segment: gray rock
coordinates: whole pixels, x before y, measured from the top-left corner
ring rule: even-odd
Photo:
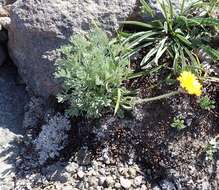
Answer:
[[[99,179],[99,185],[101,186],[105,183],[106,179],[106,177],[100,176]]]
[[[72,190],[80,190],[77,188],[72,188]]]
[[[20,138],[22,138],[22,136],[20,135],[16,135],[16,134],[12,132],[8,129],[7,128],[5,129],[1,127],[0,126],[0,131],[1,137],[5,137],[4,138],[0,138],[0,147],[7,147],[8,144],[12,141],[16,141]]]
[[[34,90],[36,94],[46,97],[57,92],[61,88],[53,78],[54,67],[54,63],[58,56],[57,52],[53,50],[68,42],[70,36],[76,33],[89,30],[91,28],[92,22],[100,22],[102,28],[106,30],[109,34],[113,34],[119,27],[119,21],[126,20],[136,5],[136,0],[111,0],[113,1],[103,0],[99,1],[95,0],[79,1],[81,0],[50,0],[44,1],[20,0],[11,5],[11,23],[9,29],[9,52],[13,61],[17,66],[25,82]]]
[[[11,23],[11,21],[10,17],[0,17],[0,30],[2,30],[2,27],[8,29],[8,28]]]
[[[122,169],[122,167],[118,169],[119,173],[123,176],[129,177],[128,170],[128,168],[124,168],[124,166]]]
[[[96,189],[97,190],[101,190],[104,189],[100,186],[97,186]]]
[[[99,164],[97,161],[93,160],[92,159],[91,164],[93,169],[98,170]]]
[[[142,176],[138,176],[134,179],[134,183],[136,186],[140,186],[142,182],[143,178]]]
[[[159,186],[158,187],[157,185],[153,187],[153,190],[161,190]]]
[[[102,150],[102,158],[104,163],[108,165],[108,164],[112,163],[111,162],[110,158],[108,154],[110,154],[108,152],[108,148],[106,148]]]
[[[106,181],[105,180],[107,187],[111,187],[114,183],[114,179],[110,176],[107,176]]]
[[[85,173],[83,171],[79,170],[77,173],[77,176],[81,179],[84,177]]]
[[[93,177],[89,177],[88,182],[90,186],[97,187],[98,185],[98,179],[97,178],[92,176]]]
[[[125,189],[129,189],[130,188],[132,184],[131,180],[123,178],[124,177],[120,177],[120,182],[121,186]]]
[[[146,190],[149,189],[145,186],[147,185],[142,185],[140,190]]]
[[[74,162],[71,162],[73,163],[69,163],[66,167],[65,170],[68,172],[72,174],[73,173],[75,173],[78,167],[78,164]]]
[[[62,190],[72,190],[74,188],[72,186],[68,185],[64,187],[63,186]]]
[[[101,175],[105,175],[106,172],[104,168],[100,168],[99,171],[99,172]]]
[[[128,172],[131,177],[135,177],[136,175],[136,169],[131,167],[130,167],[128,171]]]
[[[95,176],[99,173],[97,172],[92,168],[91,167],[87,173],[88,176]]]
[[[121,184],[120,183],[116,183],[115,186],[116,189],[121,189]]]

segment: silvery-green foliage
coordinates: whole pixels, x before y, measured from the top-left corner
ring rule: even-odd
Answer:
[[[64,116],[60,114],[57,114],[50,119],[47,124],[42,126],[42,130],[37,138],[35,139],[34,143],[37,151],[39,155],[39,163],[44,164],[48,159],[52,159],[58,156],[59,156],[60,152],[65,146],[67,143],[68,137],[68,133],[71,127],[68,117]]]
[[[98,118],[103,114],[105,110],[110,111],[114,108],[116,113],[121,107],[129,107],[130,96],[126,95],[130,92],[123,86],[123,81],[127,79],[132,70],[129,67],[129,59],[124,56],[119,56],[127,49],[119,43],[115,39],[111,40],[107,37],[106,33],[99,29],[96,30],[92,31],[86,35],[77,35],[73,37],[68,45],[62,47],[60,51],[62,58],[57,61],[57,67],[55,76],[63,81],[63,91],[58,96],[58,100],[61,102],[69,102],[69,107],[66,112],[72,116],[76,116],[81,115],[90,118]]]

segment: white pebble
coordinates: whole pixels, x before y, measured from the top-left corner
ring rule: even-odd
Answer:
[[[130,188],[132,183],[131,184],[131,180],[123,178],[124,177],[120,177],[120,183],[123,188],[128,189]]]
[[[77,174],[80,179],[82,179],[84,177],[85,173],[82,171],[78,171],[78,173]]]

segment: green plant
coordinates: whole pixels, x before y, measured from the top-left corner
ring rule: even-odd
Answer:
[[[57,95],[59,102],[67,102],[68,106],[67,113],[72,116],[85,116],[89,118],[97,118],[103,115],[106,110],[115,112],[123,110],[119,108],[130,108],[130,104],[132,97],[129,90],[126,89],[123,83],[129,76],[132,72],[129,66],[129,58],[119,56],[127,49],[114,39],[110,40],[102,30],[96,29],[86,35],[77,35],[72,38],[71,39],[69,44],[62,47],[59,51],[61,54],[61,59],[58,60],[56,64],[57,68],[55,74],[56,78],[62,79],[63,91]]]
[[[178,117],[174,117],[172,124],[171,122],[171,127],[174,128],[178,129],[176,130],[181,130],[185,128],[186,128],[186,126],[184,122],[184,119],[180,116],[176,116]]]
[[[169,69],[175,73],[173,74],[178,74],[183,70],[189,69],[198,76],[201,76],[204,70],[202,65],[195,50],[201,48],[212,57],[216,60],[219,60],[219,52],[210,46],[210,41],[215,32],[215,28],[219,28],[219,20],[212,17],[207,14],[203,16],[196,15],[192,15],[192,10],[199,5],[206,6],[215,7],[215,3],[199,1],[199,3],[192,3],[186,6],[185,0],[182,1],[180,13],[176,12],[173,8],[171,1],[161,1],[157,0],[163,17],[149,22],[129,21],[124,22],[124,24],[137,26],[141,28],[141,32],[130,33],[122,32],[121,35],[123,38],[123,44],[128,44],[129,48],[133,50],[128,54],[131,56],[143,49],[147,49],[147,52],[140,64],[141,70],[151,70],[152,68],[161,66]],[[140,0],[144,11],[149,15],[154,16],[154,11],[144,0]],[[162,59],[165,55],[169,61]]]
[[[199,104],[201,108],[206,110],[210,110],[215,108],[215,101],[210,99],[208,96],[202,96],[204,97],[200,97],[199,102]]]

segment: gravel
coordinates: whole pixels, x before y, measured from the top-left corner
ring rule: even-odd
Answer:
[[[204,118],[197,128],[193,126],[192,132],[188,129],[184,135],[177,135],[173,129],[167,128],[166,135],[162,127],[158,124],[157,128],[153,127],[153,130],[148,130],[145,126],[156,126],[154,122],[149,123],[147,117],[157,118],[158,111],[154,110],[153,115],[150,107],[146,105],[146,110],[151,113],[144,112],[144,121],[148,121],[142,125],[142,121],[136,122],[133,128],[133,120],[122,120],[110,117],[104,119],[98,128],[94,127],[86,128],[86,125],[81,125],[77,138],[80,143],[76,150],[73,143],[68,148],[61,153],[59,158],[40,166],[36,155],[30,155],[25,147],[18,163],[17,170],[15,178],[16,186],[15,190],[35,190],[44,189],[59,190],[66,189],[85,190],[89,189],[100,190],[106,189],[155,190],[168,190],[195,189],[200,190],[214,188],[216,178],[212,178],[212,174],[215,173],[214,168],[209,174],[210,165],[204,161],[198,156],[203,152],[207,141],[212,137],[211,133],[207,133],[203,130],[213,130],[215,125],[211,117]],[[185,110],[185,104],[181,111],[178,106],[174,112],[179,112]],[[165,115],[161,115],[159,119],[168,118],[165,111]],[[66,159],[66,151],[72,156]],[[159,109],[164,109],[165,105],[161,105]],[[161,136],[155,136],[159,132]],[[150,147],[153,141],[154,146]],[[201,114],[196,111],[196,115]],[[70,134],[74,140],[74,135]],[[182,101],[181,99],[175,102]],[[160,144],[162,142],[167,144]]]

